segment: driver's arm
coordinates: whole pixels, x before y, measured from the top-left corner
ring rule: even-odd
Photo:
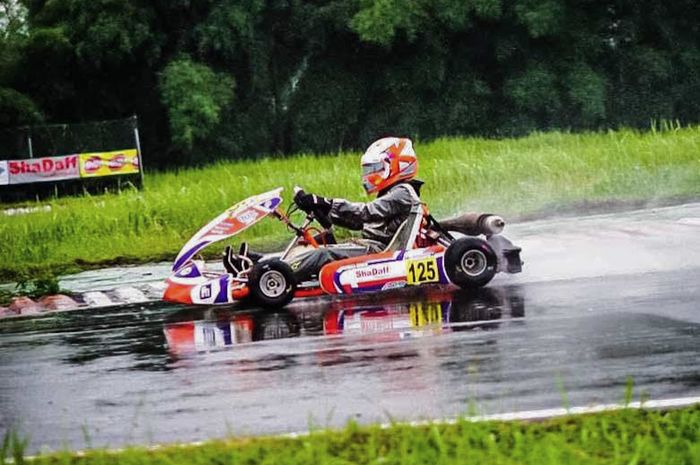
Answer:
[[[354,230],[361,230],[364,224],[368,223],[386,221],[398,215],[408,215],[412,206],[416,201],[412,192],[405,188],[395,188],[386,194],[370,202],[365,203],[359,202],[353,202],[343,199],[333,199],[329,216],[332,223],[339,226]]]

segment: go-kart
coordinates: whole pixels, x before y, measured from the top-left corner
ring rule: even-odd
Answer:
[[[188,304],[229,304],[246,299],[265,308],[280,308],[295,298],[325,295],[344,295],[361,294],[419,285],[454,284],[463,288],[477,288],[485,285],[499,272],[516,273],[521,271],[520,249],[500,234],[505,224],[500,217],[488,214],[466,214],[450,220],[436,221],[421,204],[416,204],[384,250],[330,262],[322,267],[316,278],[298,283],[289,261],[305,252],[320,247],[337,248],[358,247],[351,244],[336,244],[331,225],[327,218],[319,212],[306,213],[302,225],[296,226],[290,218],[298,209],[293,202],[285,212],[282,208],[282,187],[242,201],[228,209],[197,232],[179,252],[172,267],[173,274],[166,280],[165,301]],[[242,250],[236,257],[236,264],[219,271],[207,270],[204,261],[196,258],[205,247],[239,234],[266,217],[274,217],[286,225],[295,235],[282,252],[269,254],[253,259]],[[323,229],[312,226],[315,220]]]

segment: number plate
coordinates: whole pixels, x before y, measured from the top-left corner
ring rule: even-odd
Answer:
[[[435,257],[426,257],[426,258],[414,260],[406,260],[407,285],[417,285],[425,283],[439,282],[439,276],[437,262]]]

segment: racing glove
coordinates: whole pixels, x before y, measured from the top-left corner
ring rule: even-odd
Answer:
[[[301,189],[297,191],[294,197],[294,202],[298,205],[300,209],[308,213],[315,213],[327,216],[331,210],[332,204],[332,200],[324,197],[313,194],[307,194]]]

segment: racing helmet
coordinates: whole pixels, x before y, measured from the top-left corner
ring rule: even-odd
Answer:
[[[361,159],[363,187],[368,194],[379,192],[395,184],[400,181],[413,179],[417,175],[418,161],[410,139],[406,138],[386,137],[376,141],[366,150]]]

